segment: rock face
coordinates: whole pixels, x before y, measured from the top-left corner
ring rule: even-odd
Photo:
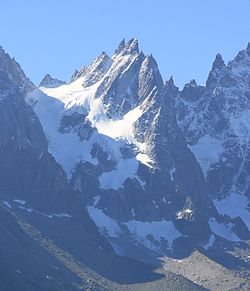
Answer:
[[[205,175],[209,193],[213,198],[219,213],[227,215],[233,219],[239,217],[250,228],[250,215],[247,209],[250,197],[249,170],[249,160],[250,156],[249,145],[249,113],[250,105],[249,101],[250,83],[250,44],[247,49],[240,51],[233,61],[231,61],[226,65],[222,59],[221,55],[217,55],[210,72],[205,86],[198,86],[193,82],[185,86],[176,99],[176,106],[178,122],[190,146],[202,168]],[[238,205],[237,209],[233,205]]]
[[[16,195],[20,198],[27,199],[23,196],[29,195],[29,199],[33,200],[40,207],[47,207],[41,203],[39,195],[46,195],[43,190],[49,187],[50,181],[46,177],[44,170],[47,165],[50,170],[49,164],[53,165],[53,157],[48,154],[47,149],[47,140],[45,136],[41,125],[36,115],[30,106],[26,104],[25,97],[27,90],[34,89],[34,85],[28,80],[18,64],[5,53],[1,52],[2,56],[0,60],[1,70],[2,74],[0,82],[4,84],[1,88],[1,104],[0,109],[1,115],[0,119],[2,125],[0,130],[1,152],[1,191],[9,196]],[[54,169],[60,181],[57,183],[65,186],[66,178],[63,179],[64,174],[59,165],[54,164]],[[52,191],[54,191],[57,186],[54,179],[55,184]],[[51,203],[50,207],[54,207],[56,203]],[[63,187],[57,190],[59,194]],[[48,196],[53,199],[53,195],[48,195]],[[24,183],[25,179],[28,182]]]
[[[39,87],[52,88],[53,88],[66,84],[66,82],[61,80],[55,79],[57,78],[52,78],[50,74],[46,74],[42,80],[39,85]]]
[[[210,232],[205,222],[209,215],[209,207],[213,206],[207,195],[205,183],[201,170],[194,156],[188,147],[182,133],[177,124],[174,106],[174,102],[178,89],[174,86],[172,78],[168,83],[159,90],[149,102],[146,99],[146,110],[138,120],[134,127],[136,134],[141,142],[146,144],[146,152],[154,168],[158,171],[161,176],[162,185],[158,181],[155,186],[149,188],[149,193],[154,193],[154,199],[158,193],[166,193],[167,200],[173,204],[173,208],[169,207],[168,212],[173,212],[171,216],[177,215],[177,225],[184,225],[180,228],[184,234],[188,233],[191,238],[194,234],[195,229],[199,229],[199,235],[196,236],[196,240],[202,239],[202,235]],[[200,232],[201,225],[203,225],[204,233]],[[197,226],[196,222],[201,224]]]

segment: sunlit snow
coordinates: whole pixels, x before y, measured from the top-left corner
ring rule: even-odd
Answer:
[[[181,236],[181,234],[175,227],[172,221],[165,221],[167,220],[149,222],[145,222],[134,220],[129,221],[125,223],[117,223],[116,220],[112,219],[103,213],[102,210],[96,208],[92,206],[88,206],[88,211],[90,216],[95,222],[102,233],[109,237],[118,237],[123,231],[123,227],[126,226],[130,234],[137,242],[142,244],[154,250],[158,249],[151,239],[152,238],[159,243],[162,240],[167,240],[169,248],[173,248],[172,247],[174,240]]]
[[[138,169],[138,162],[136,159],[132,158],[133,159],[121,159],[118,163],[115,170],[109,172],[105,172],[100,176],[99,181],[100,179],[101,188],[108,189],[110,188],[117,189],[120,187],[127,178],[135,176]]]
[[[241,218],[245,223],[248,227],[250,230],[250,213],[248,209],[247,210],[248,200],[246,196],[233,193],[229,196],[221,200],[214,200],[214,203],[219,213],[223,215],[225,214],[231,217],[232,218],[241,217]]]
[[[210,218],[209,223],[209,224],[211,228],[212,232],[219,236],[231,241],[241,241],[239,237],[233,232],[232,227],[233,227],[232,223],[224,224],[226,223],[218,223],[214,218]]]

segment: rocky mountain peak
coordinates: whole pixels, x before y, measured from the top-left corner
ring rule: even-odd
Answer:
[[[66,84],[66,82],[52,77],[50,74],[46,74],[43,78],[39,85],[39,87],[52,88],[58,87],[62,85]]]
[[[106,52],[102,52],[99,56],[96,57],[89,67],[88,66],[84,72],[85,79],[84,80],[83,86],[88,87],[99,81],[111,67],[113,61],[112,58],[107,55]]]
[[[185,84],[184,88],[183,89],[180,93],[180,98],[188,102],[192,102],[197,101],[206,89],[204,86],[197,85],[196,81],[194,79],[189,82],[190,83]]]
[[[175,86],[173,77],[172,75],[168,81],[167,80],[165,86],[170,93],[171,91],[173,95],[177,93],[178,91],[178,87]]]
[[[191,87],[197,87],[197,84],[195,79],[192,79],[187,85]]]
[[[139,53],[139,47],[138,40],[135,38],[133,38],[129,40],[127,44],[127,47],[131,49],[131,53]]]
[[[193,90],[197,88],[198,86],[195,80],[193,79],[194,80],[190,80],[190,82],[184,85],[183,90],[181,91]]]
[[[206,82],[206,86],[209,88],[214,88],[214,87],[218,82],[220,78],[219,77],[222,73],[224,68],[226,68],[226,66],[223,59],[222,58],[221,54],[218,53],[216,56],[212,66],[212,68],[209,74],[208,78]]]
[[[249,46],[245,49],[240,51],[234,59],[228,63],[227,67],[227,70],[224,70],[223,83],[223,85],[227,85],[227,88],[229,85],[232,89],[239,86],[240,83],[242,87],[243,87],[248,91],[250,90],[250,85],[249,81],[250,75],[250,53]],[[248,92],[246,96],[247,97]]]
[[[12,58],[1,48],[0,51],[0,98],[1,102],[0,111],[0,124],[2,125],[0,129],[0,149],[4,147],[12,146],[19,150],[28,148],[39,154],[47,148],[47,142],[40,123],[39,122],[37,117],[31,108],[25,102],[26,95],[35,89],[35,87],[32,82],[28,79],[18,63]]]
[[[166,80],[166,85],[170,86],[174,86],[174,80],[172,74],[167,82]]]
[[[245,63],[246,61],[249,62],[250,52],[250,44],[249,42],[246,48],[247,49],[244,49],[240,51],[239,52],[235,58],[235,59],[230,62],[229,61],[229,65],[237,63]]]
[[[149,66],[151,66],[153,68],[158,70],[158,65],[155,59],[152,54],[148,55],[147,55],[144,62],[145,63]]]
[[[28,79],[18,63],[17,63],[15,59],[10,57],[9,54],[5,52],[5,51],[1,46],[0,51],[0,88],[8,89],[7,88],[9,83],[12,89],[15,88],[27,92],[34,90],[34,86],[32,82]]]
[[[97,75],[101,76],[102,74],[108,70],[112,63],[112,59],[105,53],[107,52],[103,52],[97,56],[92,62],[89,66],[85,66],[81,67],[78,71],[77,68],[71,77],[71,81],[69,82],[72,82],[76,80],[81,77],[86,77],[85,84],[83,84],[87,86],[92,85],[94,81],[98,81]]]
[[[2,46],[0,46],[0,54],[5,53],[5,52]]]
[[[72,76],[71,77],[70,82],[72,82],[78,79],[79,78],[84,76],[87,70],[87,67],[84,66],[80,68],[78,71],[76,68]]]
[[[139,47],[138,40],[135,38],[131,38],[133,39],[130,39],[124,47],[122,51],[121,49],[121,53],[125,55],[126,54],[138,54],[139,52]]]
[[[152,55],[148,56],[146,56],[146,57],[142,63],[141,66],[139,74],[139,96],[147,96],[154,88],[160,90],[163,84],[162,76],[161,75],[159,71],[158,66],[156,61]]]
[[[125,47],[125,39],[123,38],[122,40],[115,51],[115,54],[119,54]]]
[[[250,54],[250,41],[247,46],[247,52],[249,56]]]
[[[99,66],[102,66],[106,64],[106,63],[110,63],[112,61],[110,57],[105,53],[107,52],[101,52],[101,54],[96,57],[89,67],[90,68],[99,68]]]
[[[225,64],[223,59],[220,53],[219,52],[216,56],[212,66],[212,71],[213,71],[224,66]]]

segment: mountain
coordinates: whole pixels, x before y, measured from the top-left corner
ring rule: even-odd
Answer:
[[[28,79],[17,62],[0,48],[0,215],[4,223],[0,223],[1,265],[6,271],[1,279],[11,289],[18,281],[24,290],[62,290],[75,290],[82,288],[93,290],[123,290],[124,286],[129,290],[201,290],[210,285],[198,277],[201,287],[182,276],[168,272],[162,263],[165,257],[173,258],[173,265],[183,262],[181,270],[191,279],[189,265],[182,258],[192,258],[194,249],[207,256],[213,261],[233,270],[237,269],[240,281],[234,279],[234,286],[247,286],[245,272],[248,268],[249,233],[248,120],[250,82],[250,45],[226,66],[221,56],[217,55],[205,86],[199,86],[194,79],[181,90],[175,86],[173,78],[165,82],[160,74],[156,60],[140,51],[137,39],[133,38],[127,42],[123,39],[111,57],[103,52],[88,66],[84,66],[74,72],[68,84],[46,75],[38,88]],[[39,269],[40,277],[32,270],[33,264]],[[29,255],[29,248],[35,251],[36,257]],[[25,242],[29,245],[22,247]]]
[[[202,172],[194,156],[188,147],[178,126],[174,112],[174,95],[176,90],[171,81],[164,85],[156,62],[153,56],[145,56],[139,49],[137,39],[132,39],[126,44],[123,40],[112,57],[102,53],[76,78],[70,84],[55,88],[40,88],[46,95],[36,90],[28,96],[42,124],[49,141],[49,151],[66,172],[71,185],[79,190],[83,197],[91,217],[119,253],[141,259],[146,256],[152,256],[152,252],[162,253],[171,252],[175,239],[196,243],[206,243],[210,236],[208,221],[209,213],[208,206],[213,207],[212,200],[208,197]]]
[[[132,39],[126,43],[122,41],[112,57],[103,52],[88,66],[81,69],[81,73],[74,73],[70,84],[54,88],[40,88],[44,93],[36,89],[25,98],[33,107],[42,124],[49,143],[49,151],[63,168],[71,185],[80,192],[91,217],[101,231],[119,254],[151,262],[160,254],[170,254],[182,248],[189,252],[195,247],[205,246],[216,237],[226,239],[239,241],[248,237],[249,233],[243,221],[225,217],[219,213],[214,205],[210,189],[194,154],[186,141],[187,136],[180,121],[179,109],[176,100],[187,91],[187,85],[181,93],[175,86],[172,77],[168,82],[164,83],[153,55],[146,56],[140,51],[137,39]],[[201,89],[194,81],[188,87]],[[219,57],[214,69],[221,65]],[[225,228],[230,233],[226,237],[223,232]]]
[[[188,290],[205,290],[182,276],[167,272],[161,273],[154,271],[155,267],[138,261],[119,256],[114,251],[112,247],[90,218],[82,194],[73,186],[69,183],[68,178],[62,167],[48,151],[48,146],[51,142],[49,136],[44,133],[43,128],[32,107],[36,107],[37,100],[33,97],[39,95],[46,103],[46,98],[51,99],[36,88],[32,82],[27,78],[18,63],[13,59],[1,48],[0,53],[0,119],[1,123],[0,132],[0,233],[0,271],[1,290],[94,290],[124,290],[124,286],[129,290],[143,290],[148,287],[157,290],[160,285],[166,286],[166,290],[180,289],[184,286]],[[32,106],[25,101],[32,102]]]

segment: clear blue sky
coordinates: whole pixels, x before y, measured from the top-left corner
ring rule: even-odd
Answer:
[[[0,0],[0,44],[22,65],[27,75],[37,84],[45,73],[50,73],[57,78],[68,80],[76,67],[89,64],[96,55],[103,51],[111,55],[122,38],[128,39],[132,37],[138,38],[141,49],[147,54],[152,53],[157,61],[164,79],[168,79],[172,74],[177,85],[181,86],[194,77],[199,83],[204,83],[206,79],[216,53],[220,52],[226,61],[232,59],[238,51],[246,47],[250,39],[250,0],[127,0],[9,0]]]

